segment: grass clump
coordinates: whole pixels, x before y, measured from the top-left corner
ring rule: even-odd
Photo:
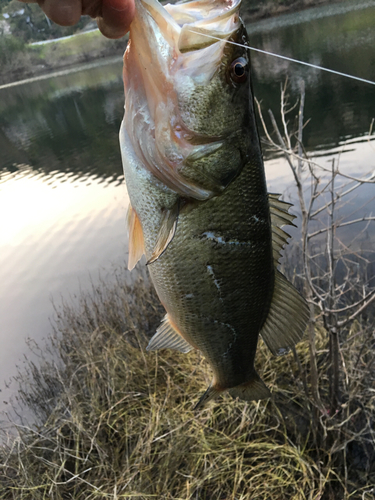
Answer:
[[[336,416],[320,415],[325,429],[318,448],[313,436],[317,431],[298,370],[308,362],[308,346],[302,342],[295,353],[278,359],[272,357],[262,344],[258,349],[257,370],[275,395],[269,401],[250,403],[237,402],[226,395],[204,410],[194,414],[192,407],[212,377],[202,357],[194,352],[185,355],[168,350],[152,353],[146,352],[145,348],[163,313],[151,286],[141,278],[131,285],[127,284],[127,276],[121,272],[113,285],[94,286],[91,294],[81,296],[75,308],[67,304],[57,311],[57,318],[48,349],[40,350],[41,362],[37,365],[30,361],[28,371],[19,374],[19,402],[33,412],[38,423],[34,426],[15,424],[17,436],[8,438],[0,453],[0,499],[35,500],[148,498],[217,500],[274,499],[371,498],[367,493],[374,481],[372,420],[375,414],[375,392],[371,386],[374,375],[366,370],[374,358],[369,349],[360,349],[356,331],[343,354],[352,384],[345,405]],[[326,363],[325,333],[322,328],[317,335],[319,363]],[[350,457],[350,445],[357,448]],[[360,357],[353,357],[354,350]]]
[[[98,31],[84,32],[67,39],[63,39],[47,44],[33,47],[34,50],[37,49],[39,57],[48,68],[54,68],[82,63],[106,57],[122,56],[125,50],[127,41],[126,39],[107,39]]]

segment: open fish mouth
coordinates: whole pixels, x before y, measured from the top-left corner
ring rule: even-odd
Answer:
[[[181,115],[180,105],[187,93],[197,86],[203,87],[209,83],[221,65],[226,43],[242,26],[238,13],[241,0],[201,0],[163,6],[156,0],[136,0],[136,14],[130,28],[130,41],[125,55],[124,76],[126,99],[125,127],[136,153],[142,160],[148,170],[165,185],[182,196],[202,200],[208,199],[221,191],[214,186],[199,186],[193,182],[188,181],[179,174],[185,164],[216,153],[228,138],[226,130],[219,134],[196,130],[185,121],[189,114]]]
[[[130,29],[130,43],[135,45],[136,62],[142,74],[143,79],[147,88],[147,79],[152,79],[152,86],[162,92],[170,92],[178,86],[178,80],[182,78],[199,80],[200,85],[210,80],[220,64],[225,46],[225,42],[241,29],[242,23],[239,18],[239,11],[241,0],[196,0],[184,3],[170,4],[163,6],[156,0],[136,0],[136,15]]]
[[[238,30],[239,24],[239,11],[241,0],[196,0],[188,2],[179,2],[175,4],[168,4],[163,7],[157,0],[137,0],[136,5],[145,29],[153,29],[156,36],[161,35],[170,45],[173,49],[183,53],[201,49],[218,42],[218,39],[226,40]]]

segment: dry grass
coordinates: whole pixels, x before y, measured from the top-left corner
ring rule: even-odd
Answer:
[[[372,332],[361,332],[359,322],[342,351],[347,374],[342,387],[345,403],[337,415],[330,416],[322,409],[318,423],[311,419],[310,399],[306,396],[299,370],[305,367],[308,357],[307,343],[301,342],[295,354],[274,359],[261,344],[257,357],[257,369],[274,394],[273,400],[247,404],[224,397],[200,412],[194,413],[191,408],[210,380],[209,368],[196,352],[185,355],[168,350],[156,354],[144,351],[145,344],[163,314],[150,285],[140,279],[132,286],[126,285],[123,272],[112,287],[101,283],[90,295],[82,296],[75,308],[65,304],[61,310],[47,352],[43,346],[41,366],[30,363],[28,372],[19,373],[20,402],[33,411],[40,423],[36,428],[18,425],[16,439],[10,439],[0,453],[0,499],[35,500],[154,498],[178,500],[312,499],[373,498],[375,481],[374,460],[374,434],[375,396],[372,346],[374,339]],[[327,364],[325,331],[319,329],[317,337],[319,365]],[[368,335],[365,349],[363,335]]]

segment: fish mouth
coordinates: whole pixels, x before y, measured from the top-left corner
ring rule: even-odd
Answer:
[[[181,3],[162,5],[156,0],[135,0],[136,10],[136,15],[130,27],[130,41],[135,44],[139,59],[144,68],[151,65],[154,73],[158,73],[166,78],[171,77],[176,70],[176,61],[182,59],[182,64],[187,72],[191,71],[191,66],[196,66],[198,58],[202,60],[199,65],[202,72],[202,63],[204,63],[204,73],[210,78],[220,62],[225,43],[230,38],[240,29],[241,23],[239,16],[241,0],[197,0]],[[208,51],[202,56],[202,49],[213,47]],[[188,56],[181,58],[182,53]],[[154,83],[158,84],[158,77]]]
[[[190,2],[165,5],[165,10],[169,13],[180,28],[178,43],[178,49],[180,53],[184,53],[202,49],[216,43],[221,40],[226,40],[232,36],[238,29],[239,25],[239,16],[238,16],[241,0],[196,0]]]
[[[241,0],[195,0],[162,6],[157,0],[136,0],[136,8],[142,21],[144,29],[153,30],[157,39],[159,34],[178,52],[183,53],[202,49],[220,41],[229,39],[239,29],[239,11]]]
[[[226,41],[233,36],[242,26],[238,13],[242,0],[199,0],[163,6],[156,0],[135,0],[136,14],[130,28],[130,39],[124,59],[125,111],[125,126],[136,153],[142,159],[148,170],[167,186],[184,196],[204,200],[215,195],[215,190],[204,188],[186,180],[181,170],[185,161],[195,161],[204,156],[217,152],[226,140],[226,136],[211,136],[191,130],[182,119],[179,110],[179,90],[181,81],[194,83],[198,80],[200,85],[208,83],[220,66]]]

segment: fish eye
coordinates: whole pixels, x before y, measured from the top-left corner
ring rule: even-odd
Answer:
[[[234,83],[243,83],[247,81],[248,73],[248,63],[246,59],[242,57],[239,57],[232,62],[230,68],[230,74],[231,78]]]

